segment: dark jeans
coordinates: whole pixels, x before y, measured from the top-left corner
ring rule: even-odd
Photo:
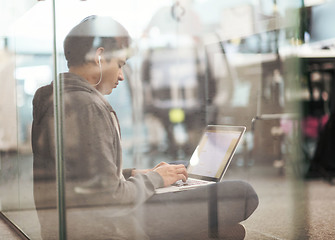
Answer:
[[[148,201],[134,209],[123,206],[98,205],[94,205],[83,207],[69,207],[66,212],[67,218],[67,233],[68,239],[86,239],[90,240],[109,239],[118,239],[141,240],[145,239],[156,240],[173,240],[178,239],[203,240],[207,239],[214,233],[221,237],[226,229],[232,228],[242,221],[248,218],[258,206],[258,197],[254,190],[248,183],[241,181],[225,181],[216,184],[182,192],[174,193],[166,193],[152,196]],[[43,239],[58,239],[58,210],[54,208],[43,208],[38,210],[41,229]]]
[[[140,209],[141,213],[137,216],[142,216],[144,232],[152,239],[205,239],[212,235],[220,234],[224,230],[241,222],[248,218],[258,206],[258,197],[254,190],[248,183],[241,181],[225,181],[216,184],[182,192],[155,195]]]

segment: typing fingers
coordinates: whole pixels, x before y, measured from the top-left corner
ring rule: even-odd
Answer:
[[[178,175],[178,180],[183,180],[185,182],[187,180],[188,176],[187,171],[184,165],[177,165],[176,168],[177,166],[176,172]]]
[[[187,180],[187,177],[183,174],[178,174],[178,180],[176,181],[181,180],[184,182],[188,181]]]
[[[164,186],[168,186],[174,183],[179,180],[181,180],[186,181],[188,177],[186,169],[184,165],[173,165],[165,164],[154,170],[160,174],[164,181]]]

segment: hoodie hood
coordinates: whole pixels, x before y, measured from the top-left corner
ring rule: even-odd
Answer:
[[[42,87],[37,90],[34,96],[33,103],[33,120],[38,124],[39,124],[42,118],[46,113],[46,112],[51,111],[53,112],[53,85],[52,83],[50,84]]]

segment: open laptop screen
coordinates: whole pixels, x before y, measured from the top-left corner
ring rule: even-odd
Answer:
[[[205,130],[200,142],[194,152],[190,160],[190,163],[188,167],[188,175],[193,178],[195,178],[217,182],[221,180],[224,174],[228,167],[238,145],[245,131],[245,127],[241,126],[231,126],[213,125],[209,125]]]

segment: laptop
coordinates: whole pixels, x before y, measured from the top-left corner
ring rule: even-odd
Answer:
[[[156,189],[155,193],[158,194],[170,192],[178,192],[196,188],[197,187],[215,183],[221,181],[231,162],[238,145],[240,142],[245,132],[246,127],[242,126],[211,125],[208,125],[205,129],[200,141],[193,154],[192,155],[187,168],[188,175],[189,177],[186,183],[182,182],[181,180],[170,186]]]

